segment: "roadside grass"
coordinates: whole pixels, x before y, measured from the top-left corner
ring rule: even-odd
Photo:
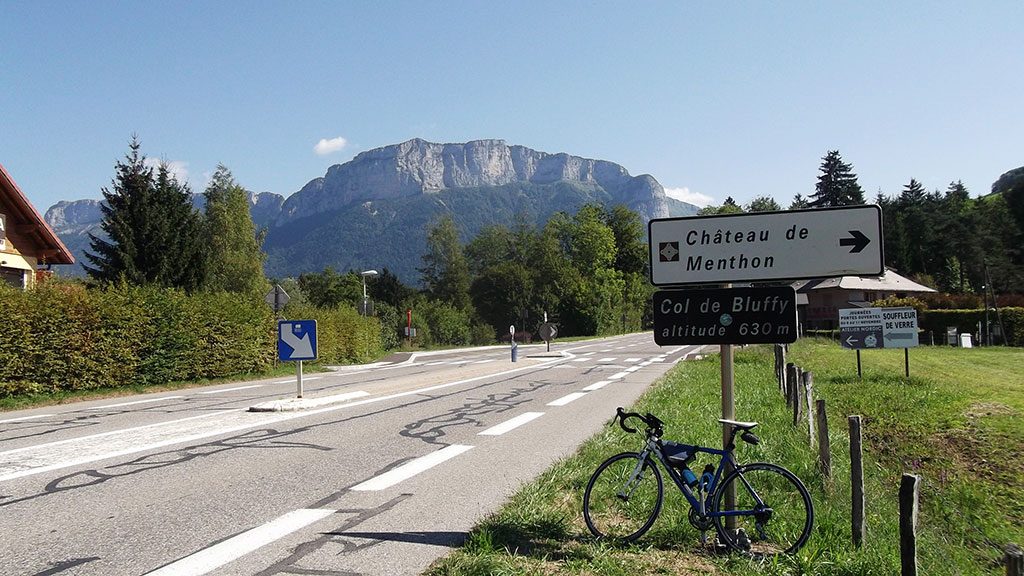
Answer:
[[[804,340],[791,347],[790,359],[815,373],[816,397],[827,399],[833,471],[832,479],[822,477],[807,438],[806,423],[797,429],[774,380],[770,346],[737,349],[735,366],[737,419],[758,420],[759,446],[740,443],[736,451],[739,462],[770,461],[787,467],[805,482],[815,504],[815,526],[807,546],[795,555],[763,564],[735,555],[719,555],[699,544],[699,532],[687,523],[688,504],[666,478],[666,504],[652,530],[633,545],[619,546],[594,541],[582,520],[582,495],[590,475],[604,459],[618,452],[638,449],[643,439],[609,426],[513,496],[505,506],[475,527],[462,548],[439,560],[426,573],[432,576],[503,574],[660,574],[887,575],[900,573],[897,494],[901,471],[912,470],[924,477],[918,557],[923,575],[998,574],[1002,545],[1022,540],[1020,506],[1022,475],[1006,463],[1019,463],[1024,427],[1020,423],[1022,376],[1016,373],[1024,357],[1024,351],[1008,349],[989,350],[915,349],[911,353],[912,381],[903,379],[902,351],[865,354],[865,379],[857,382],[854,354],[826,341]],[[654,413],[667,423],[665,437],[682,442],[720,446],[720,365],[717,355],[677,366],[630,408]],[[865,416],[866,543],[860,550],[851,546],[848,415],[856,413]],[[952,444],[954,438],[965,445],[991,440],[1001,436],[970,457]],[[709,461],[699,460],[690,466],[698,471]]]

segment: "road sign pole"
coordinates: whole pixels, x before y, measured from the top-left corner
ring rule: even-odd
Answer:
[[[721,344],[720,348],[721,368],[721,388],[722,396],[721,403],[723,419],[733,420],[735,416],[734,387],[734,352],[732,344]],[[736,494],[734,484],[730,483],[725,496],[725,504],[726,510],[734,510]],[[723,423],[723,449],[727,449],[731,434],[731,426]],[[726,516],[726,528],[733,531],[736,527],[735,516]],[[727,463],[725,474],[731,472],[732,467]],[[722,288],[731,288],[731,284],[725,284]]]
[[[862,373],[861,354],[861,350],[856,348],[857,367],[858,379],[862,379]]]
[[[904,348],[905,356],[905,374],[906,378],[910,379],[909,362],[909,348]]]
[[[302,362],[300,359],[297,363],[297,397],[302,399],[303,395],[303,367]]]

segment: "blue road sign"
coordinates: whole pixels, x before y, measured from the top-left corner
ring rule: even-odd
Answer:
[[[294,361],[313,360],[317,358],[317,333],[316,320],[284,320],[278,322],[278,350],[279,358],[283,361]]]

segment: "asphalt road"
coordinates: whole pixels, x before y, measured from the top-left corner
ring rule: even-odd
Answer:
[[[540,347],[519,347],[519,362],[511,363],[508,347],[421,354],[399,361],[305,375],[306,410],[284,412],[249,412],[248,407],[296,395],[294,377],[103,400],[0,414],[0,574],[162,575],[416,574],[463,541],[468,530],[522,484],[568,454],[610,420],[616,406],[627,406],[674,364],[697,353],[694,347],[658,348],[649,333],[552,346],[552,355]]]

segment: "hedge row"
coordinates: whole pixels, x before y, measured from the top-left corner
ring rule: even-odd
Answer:
[[[956,327],[959,332],[977,334],[979,321],[984,327],[985,311],[981,310],[928,310],[918,316],[918,326],[925,333],[921,335],[921,343],[932,341],[926,334],[932,333],[936,344],[945,343],[947,327]],[[989,310],[989,323],[994,335],[1001,317],[1006,333],[1005,340],[994,338],[995,343],[1005,342],[1008,346],[1024,347],[1024,308],[1000,308],[998,314],[993,310]],[[808,330],[804,333],[809,336],[819,336],[838,339],[839,330]]]
[[[927,310],[919,320],[919,327],[926,332],[932,332],[935,336],[936,342],[944,342],[947,327],[956,327],[959,332],[977,333],[979,321],[984,327],[985,317],[985,310]],[[997,314],[994,310],[990,310],[988,315],[990,325],[994,331],[1001,317],[1002,323],[1006,330],[1005,343],[1011,346],[1024,346],[1024,308],[1000,308]]]
[[[346,364],[364,362],[379,358],[386,349],[383,342],[380,322],[375,318],[362,317],[354,308],[341,306],[329,309],[304,304],[285,307],[284,314],[288,319],[317,319],[318,363],[325,364]]]
[[[123,286],[88,290],[81,285],[52,283],[24,292],[0,286],[0,397],[31,393],[161,384],[263,372],[272,366],[276,352],[276,324],[271,310],[261,299],[229,293],[201,293],[188,295],[180,291],[149,287]],[[382,349],[379,323],[373,318],[362,318],[352,309],[327,310],[307,307],[288,311],[291,318],[318,319],[320,363],[360,362],[381,355]]]

